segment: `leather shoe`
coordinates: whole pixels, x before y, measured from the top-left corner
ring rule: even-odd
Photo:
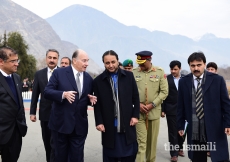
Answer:
[[[171,156],[171,162],[177,162],[178,161],[178,157],[177,156],[173,156],[172,158]]]
[[[182,157],[184,157],[184,153],[183,150],[179,150],[178,155]]]

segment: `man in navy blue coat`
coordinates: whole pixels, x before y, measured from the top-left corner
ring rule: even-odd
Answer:
[[[207,162],[207,150],[210,150],[211,156],[211,160],[214,162],[221,162],[229,159],[228,145],[227,140],[226,134],[230,136],[230,100],[227,91],[226,85],[224,79],[220,76],[216,74],[205,71],[205,67],[206,59],[202,52],[195,52],[189,56],[188,63],[190,67],[191,73],[180,79],[179,83],[178,98],[178,102],[177,123],[179,134],[182,136],[184,132],[184,123],[186,119],[188,123],[187,132],[187,143],[188,155],[192,162]],[[201,91],[201,98],[195,95]],[[195,144],[199,146],[200,150],[198,149],[194,149]],[[199,89],[199,83],[202,86]],[[205,147],[203,146],[207,147],[203,150],[201,149]]]
[[[44,91],[45,98],[53,101],[50,119],[49,122],[49,128],[51,129],[54,142],[55,150],[55,161],[58,162],[84,162],[84,145],[88,130],[87,108],[90,103],[91,99],[92,88],[92,84],[93,80],[89,74],[85,71],[88,65],[89,58],[86,53],[82,50],[79,49],[73,53],[72,60],[72,65],[64,68],[60,68],[55,70],[52,75]]]

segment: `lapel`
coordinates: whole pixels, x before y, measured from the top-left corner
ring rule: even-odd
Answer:
[[[168,78],[169,85],[170,84],[171,84],[173,89],[176,89],[174,90],[178,91],[175,84],[173,75],[171,73]]]
[[[16,102],[14,103],[18,103],[15,101],[15,98],[12,92],[12,91],[9,86],[5,79],[5,78],[0,71],[0,83],[2,84],[3,88],[7,89],[6,90],[14,101]]]
[[[66,69],[66,75],[74,89],[74,90],[78,92],[78,91],[77,87],[76,82],[72,68],[72,66],[68,66]]]
[[[86,74],[86,72],[83,72],[83,85],[82,94],[86,91],[87,87],[86,85],[89,85],[87,84],[88,78],[87,79],[88,76]]]
[[[19,103],[20,105],[19,105],[21,109],[21,104],[22,106],[23,105],[22,100],[22,93],[19,88],[20,85],[21,87],[20,80],[17,79],[19,78],[16,79],[17,76],[14,74],[12,74],[12,77],[14,81],[16,88],[17,93],[19,98],[17,99],[19,99]]]
[[[210,87],[213,80],[213,77],[210,76],[213,75],[213,74],[206,71],[206,76],[204,84],[202,84],[203,93],[203,97],[205,93],[209,87]]]
[[[44,85],[47,85],[48,83],[48,67],[47,67],[43,69],[42,74],[42,78],[45,78],[43,79],[42,79],[44,83]]]
[[[183,78],[186,79],[185,82],[187,87],[187,91],[189,94],[191,99],[192,93],[192,87],[193,81],[193,77],[192,73],[191,73],[187,75]]]

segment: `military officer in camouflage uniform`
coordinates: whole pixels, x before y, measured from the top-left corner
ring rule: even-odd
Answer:
[[[151,162],[155,162],[156,157],[157,139],[159,133],[159,129],[161,112],[161,105],[163,100],[165,100],[168,94],[168,83],[163,69],[159,67],[152,65],[151,60],[152,52],[148,51],[142,51],[137,53],[136,52],[137,58],[136,62],[140,65],[138,68],[133,69],[133,72],[138,88],[140,100],[140,118],[138,124],[136,125],[138,146],[138,153],[136,158],[136,162]]]

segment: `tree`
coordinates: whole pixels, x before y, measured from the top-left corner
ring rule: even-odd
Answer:
[[[6,47],[7,45],[7,41],[6,32],[5,30],[3,37],[3,39],[1,35],[0,37],[0,49],[2,47]]]
[[[21,77],[21,79],[27,78],[32,79],[36,70],[36,60],[34,56],[30,55],[27,54],[28,46],[21,34],[18,32],[10,32],[8,35],[7,46],[11,47],[12,48],[18,52],[18,54],[20,61],[18,68],[17,74],[18,73]]]

